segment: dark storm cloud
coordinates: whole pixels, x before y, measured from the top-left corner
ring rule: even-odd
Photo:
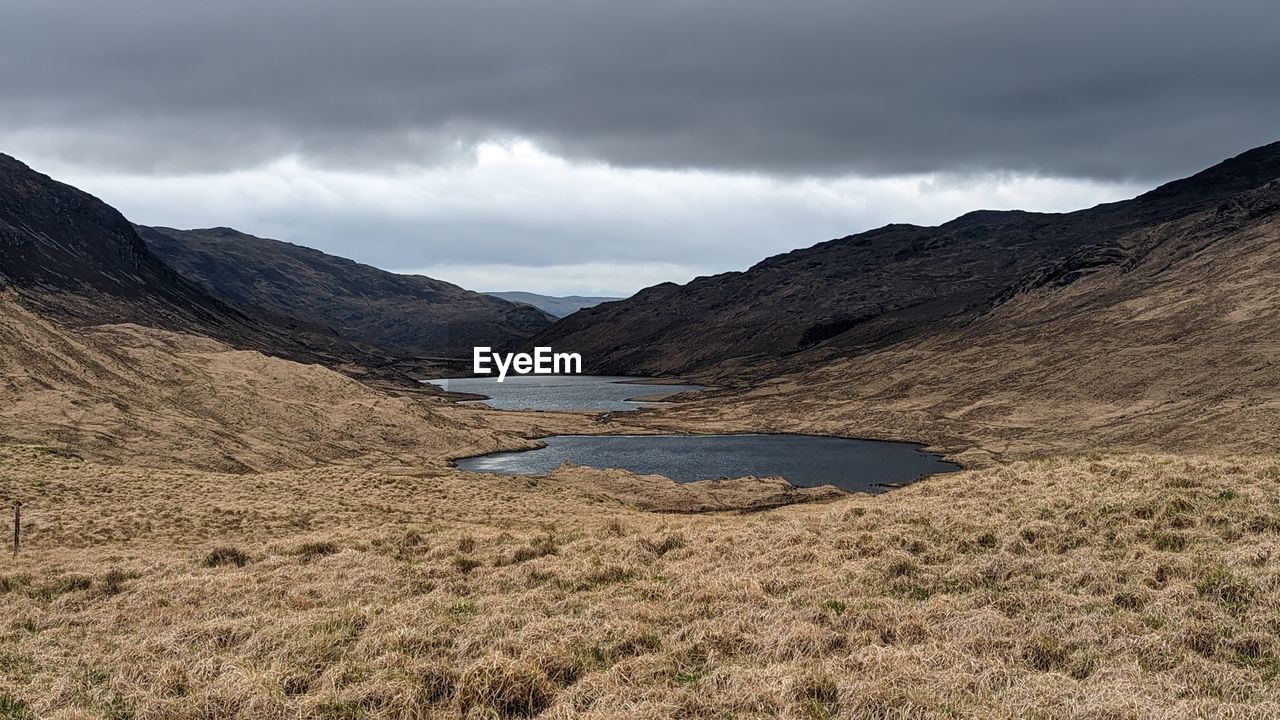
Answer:
[[[1039,2],[1025,0],[809,2],[766,0],[583,0],[335,1],[11,0],[0,3],[0,135],[70,161],[129,171],[229,169],[292,153],[329,166],[431,164],[466,155],[477,140],[527,137],[558,154],[629,166],[692,167],[781,174],[887,173],[999,169],[1102,178],[1175,176],[1279,136],[1280,13],[1273,0],[1182,0]]]

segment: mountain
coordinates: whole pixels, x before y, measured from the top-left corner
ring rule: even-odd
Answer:
[[[224,227],[193,230],[138,226],[137,231],[150,250],[181,275],[228,302],[252,306],[333,329],[341,337],[395,353],[469,355],[473,345],[498,345],[524,339],[546,328],[553,319],[540,310],[468,290],[424,276],[396,274],[291,243],[257,237]]]
[[[1136,199],[1069,215],[1043,216],[1038,221],[1060,233],[1080,222],[1106,231],[1081,236],[1074,250],[1044,261],[978,307],[958,304],[952,314],[877,338],[856,327],[799,350],[745,359],[740,354],[697,371],[722,387],[649,416],[651,428],[672,431],[792,432],[926,442],[970,466],[1006,459],[1100,452],[1274,453],[1280,436],[1280,145],[1250,152],[1186,180],[1172,183]],[[885,267],[884,303],[902,302],[893,294],[894,267]],[[713,342],[718,329],[691,315],[690,321]],[[975,232],[967,241],[980,249],[999,239]],[[914,307],[870,322],[888,328]],[[656,355],[667,367],[680,367],[683,356]],[[779,303],[781,316],[797,316],[799,308]],[[839,242],[818,247],[827,254],[841,248]],[[847,253],[861,253],[863,247],[847,242]],[[904,273],[917,266],[904,259]]]
[[[564,317],[582,309],[599,305],[603,303],[616,301],[623,298],[611,297],[579,296],[575,295],[567,296],[550,296],[527,292],[517,291],[507,291],[505,292],[492,292],[486,294],[513,302],[532,305],[557,318]]]
[[[1272,453],[1280,442],[1280,181],[1273,181],[1230,200],[1140,233],[1147,250],[1133,261],[1101,267],[1064,285],[1043,285],[1017,294],[967,325],[945,327],[869,351],[813,362],[811,358],[785,358],[767,365],[773,376],[738,385],[694,405],[673,408],[684,426],[712,425],[725,430],[782,431],[924,441],[948,450],[968,465],[996,458],[1092,453],[1099,450]]]
[[[77,326],[130,323],[207,336],[236,347],[252,349],[307,362],[379,364],[385,361],[380,355],[339,338],[329,329],[247,307],[233,306],[211,295],[206,289],[181,277],[152,253],[122,214],[89,194],[40,174],[12,157],[0,153],[0,292],[32,311],[66,325]]]
[[[685,285],[664,284],[648,288],[626,300],[581,310],[542,332],[529,342],[582,353],[587,369],[604,373],[746,376],[790,371],[893,346],[917,338],[965,328],[1012,299],[1043,288],[1065,288],[1087,276],[1109,269],[1127,273],[1180,246],[1191,248],[1223,236],[1232,226],[1198,225],[1196,240],[1170,235],[1174,222],[1246,203],[1265,216],[1269,184],[1280,177],[1280,142],[1250,151],[1186,179],[1172,182],[1134,199],[1065,214],[977,211],[937,227],[892,225],[766,259],[746,271],[699,278]]]

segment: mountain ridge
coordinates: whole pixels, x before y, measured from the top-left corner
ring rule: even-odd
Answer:
[[[126,218],[99,198],[41,173],[10,156],[0,153],[0,285],[27,308],[71,326],[131,323],[207,336],[241,348],[250,348],[304,362],[323,362],[336,366],[357,362],[372,366],[382,365],[387,359],[368,348],[345,342],[327,329],[225,302],[180,276],[149,250]]]
[[[1141,232],[1232,201],[1234,197],[1280,176],[1279,142],[1250,150],[1189,177],[1167,183],[1137,197],[1061,214],[978,210],[933,227],[894,224],[766,258],[745,271],[700,277],[684,285],[664,284],[648,287],[627,300],[578,311],[535,337],[532,342],[581,353],[589,370],[604,373],[727,376],[756,374],[756,369],[784,358],[828,356],[856,354],[919,335],[966,324],[1019,293],[1042,286],[1066,285],[1104,266],[1129,264],[1146,251]]]
[[[1274,180],[1126,239],[1144,248],[1127,262],[1108,264],[1067,283],[1029,287],[971,321],[856,353],[841,354],[824,347],[760,366],[755,374],[726,381],[727,389],[695,397],[653,420],[655,427],[686,431],[708,424],[735,431],[800,432],[876,438],[924,440],[969,466],[1001,458],[1090,453],[1102,448],[1141,452],[1177,451],[1266,453],[1275,449],[1280,420],[1280,180]]]
[[[137,226],[139,235],[153,252],[182,276],[227,301],[260,307],[273,312],[330,327],[341,337],[394,353],[468,355],[473,344],[497,345],[523,339],[550,325],[552,318],[540,310],[475,292],[426,276],[396,274],[298,244],[250,235],[227,227],[185,230],[163,227]]]

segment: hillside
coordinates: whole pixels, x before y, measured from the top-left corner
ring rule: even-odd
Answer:
[[[1123,245],[1138,249],[1127,264],[1102,267],[1068,284],[1027,289],[964,326],[950,326],[846,357],[823,357],[824,348],[762,366],[770,375],[653,416],[652,424],[683,429],[712,425],[746,430],[795,431],[926,441],[959,453],[966,464],[994,459],[1123,449],[1131,451],[1270,452],[1280,444],[1280,180],[1213,207],[1122,238]]]
[[[333,467],[250,475],[144,470],[80,461],[33,448],[0,446],[0,488],[27,499],[27,548],[0,571],[4,662],[0,664],[0,701],[11,717],[270,718],[1027,718],[1270,718],[1280,713],[1277,552],[1277,458],[1132,456],[1026,462],[941,476],[886,495],[746,514],[676,515],[647,512],[556,476],[526,482],[445,472],[409,474]]]
[[[550,325],[551,317],[535,308],[474,292],[426,276],[396,274],[294,244],[249,235],[227,228],[185,230],[157,227],[138,227],[138,232],[151,250],[180,274],[228,302],[263,308],[269,311],[333,329],[341,337],[388,351],[421,354],[469,355],[473,345],[498,345],[524,339]]]
[[[444,442],[460,443],[464,428],[446,429],[423,401],[386,395],[320,365],[304,365],[229,346],[209,338],[129,324],[96,326],[72,331],[45,320],[10,301],[0,299],[0,338],[7,350],[0,358],[0,442],[30,442],[130,465],[198,467],[234,472],[305,466],[365,457],[390,458],[400,453],[419,456]]]
[[[665,284],[651,287],[626,300],[579,311],[538,335],[532,342],[581,353],[589,371],[625,374],[691,374],[736,377],[774,374],[962,329],[1019,295],[1043,288],[1062,288],[1105,269],[1125,272],[1163,254],[1175,265],[1180,261],[1179,248],[1211,241],[1234,229],[1227,225],[1198,226],[1195,240],[1166,232],[1169,224],[1231,203],[1280,177],[1280,142],[1245,153],[1187,179],[1171,183],[1134,199],[1065,214],[977,211],[937,227],[893,225],[766,259],[744,272],[698,278],[684,286]],[[1225,254],[1231,250],[1219,245],[1209,251]],[[1254,206],[1260,216],[1271,212],[1262,206]]]
[[[230,305],[174,272],[149,251],[123,215],[93,196],[37,172],[11,157],[0,153],[0,289],[23,306],[57,322],[73,326],[132,323],[215,338],[236,347],[253,349],[306,362],[382,364],[382,356],[337,337],[327,328],[272,315],[256,308]]]
[[[572,295],[568,296],[551,296],[519,291],[508,291],[506,292],[491,292],[486,294],[513,302],[521,303],[534,306],[557,318],[564,317],[584,308],[593,307],[603,303],[616,301],[623,298],[611,297],[583,296]]]

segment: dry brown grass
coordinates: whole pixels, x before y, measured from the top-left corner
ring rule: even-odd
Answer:
[[[537,481],[436,471],[413,475],[331,467],[244,476],[103,466],[22,446],[0,450],[0,494],[27,498],[28,542],[21,556],[0,566],[0,717],[266,718],[571,717],[1107,717],[1277,717],[1280,704],[1280,458],[1133,456],[1031,461],[937,477],[889,494],[745,514],[674,515],[645,512],[591,485],[589,470]]]
[[[1186,421],[1193,402],[1170,405],[1171,414],[1102,412],[1094,401],[1028,391],[1011,414],[980,402],[938,363],[912,388],[886,386],[900,357],[868,357],[860,398],[848,397],[851,367],[770,382],[727,403],[697,403],[597,425],[589,415],[491,412],[382,393],[321,368],[297,366],[190,337],[123,326],[68,333],[3,303],[0,336],[13,351],[0,358],[0,437],[66,448],[0,445],[0,500],[26,500],[24,552],[0,563],[0,718],[735,717],[852,718],[977,717],[1280,717],[1280,456],[1083,455],[1090,437],[1129,451],[1163,438],[1176,451],[1220,440],[1249,448],[1275,437],[1274,408],[1271,374],[1240,391],[1256,400],[1246,416],[1221,402],[1202,427]],[[449,468],[449,457],[531,445],[537,435],[675,426],[695,430],[757,429],[765,428],[948,439],[993,465],[937,478],[880,497],[844,497],[763,478],[678,485],[659,477],[567,466],[542,479],[467,475]],[[1158,402],[1182,379],[1173,373],[1149,392]],[[1096,383],[1133,383],[1080,365]],[[1259,357],[1270,351],[1275,337],[1255,334]],[[1070,458],[1025,460],[1047,448]],[[986,359],[954,354],[976,369]]]
[[[228,472],[249,472],[343,464],[365,467],[415,468],[441,466],[447,454],[487,453],[500,447],[516,449],[533,445],[525,436],[548,434],[584,424],[584,417],[518,413],[504,416],[498,428],[478,410],[453,406],[439,398],[391,395],[318,365],[303,365],[249,351],[238,351],[208,338],[129,325],[107,326],[69,330],[37,316],[0,295],[0,441],[56,446],[87,457],[133,466],[207,469]]]

